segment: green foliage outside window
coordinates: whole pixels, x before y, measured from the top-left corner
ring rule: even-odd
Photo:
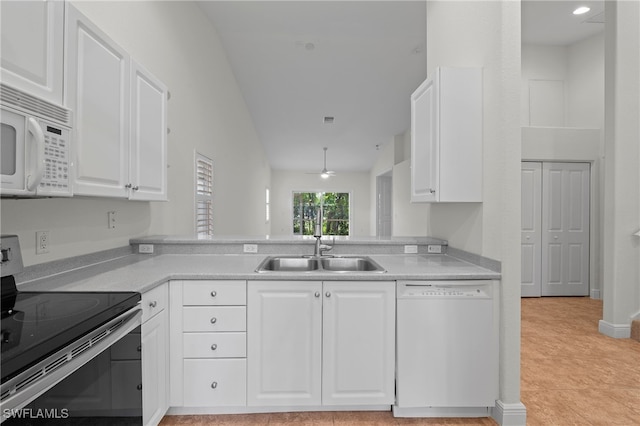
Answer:
[[[299,235],[313,235],[316,221],[317,211],[322,210],[322,235],[349,235],[349,193],[311,193],[295,192],[293,195],[293,233]]]

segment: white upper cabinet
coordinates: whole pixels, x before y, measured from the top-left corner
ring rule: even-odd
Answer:
[[[130,198],[134,200],[166,200],[167,175],[166,168],[166,117],[167,89],[162,82],[155,78],[141,66],[132,60],[131,65],[131,103],[130,144],[130,164],[129,181],[131,188]]]
[[[411,97],[411,202],[482,202],[482,70],[478,68],[438,68],[416,90]]]
[[[64,30],[64,13],[65,3],[61,1],[2,1],[0,8],[1,25],[0,23],[1,78],[2,82],[61,106],[63,102],[63,70]]]
[[[74,193],[78,195],[92,195],[124,198],[128,196],[129,140],[129,100],[130,64],[129,55],[74,7],[68,3],[67,8],[67,77],[68,85],[66,95],[67,105],[75,114],[75,174]]]
[[[75,171],[74,194],[81,195],[127,198],[134,200],[166,200],[166,112],[167,90],[165,86],[131,58],[127,52],[118,45],[72,5],[67,5],[66,64],[66,103],[75,113]]]

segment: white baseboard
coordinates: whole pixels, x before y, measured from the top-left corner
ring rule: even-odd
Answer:
[[[491,411],[494,407],[411,407],[407,408],[394,405],[392,409],[394,417],[423,418],[443,417],[474,418],[491,417]]]
[[[516,403],[506,404],[499,400],[498,399],[492,413],[493,418],[499,425],[506,426],[526,426],[526,407],[522,402]]]
[[[600,289],[591,289],[590,292],[590,297],[593,299],[597,299],[597,300],[601,299],[601,293]]]
[[[600,333],[613,338],[630,338],[631,334],[631,324],[614,324],[600,319],[599,324],[599,331]]]

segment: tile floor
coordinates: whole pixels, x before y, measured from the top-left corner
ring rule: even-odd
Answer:
[[[541,299],[522,299],[521,395],[521,399],[527,408],[527,425],[640,425],[640,342],[629,339],[613,339],[598,333],[598,322],[602,317],[602,301],[585,298],[539,298]]]
[[[586,298],[538,298],[522,300],[522,344],[521,399],[527,408],[527,425],[581,426],[596,425],[640,425],[640,343],[629,339],[612,339],[598,333],[598,322],[602,317],[602,302]],[[476,426],[497,424],[491,419],[464,419],[460,418],[414,419],[394,418],[390,412],[315,412],[311,413],[292,413],[208,416],[165,416],[160,426],[189,425],[270,425],[356,426],[383,425],[459,425]]]

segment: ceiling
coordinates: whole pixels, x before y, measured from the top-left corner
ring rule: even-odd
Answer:
[[[275,170],[318,172],[323,168],[323,147],[327,147],[327,169],[338,171],[369,171],[378,156],[378,149],[410,127],[410,95],[426,77],[426,1],[369,1],[200,1],[199,5],[217,29],[271,166]],[[592,11],[581,17],[570,15],[578,1],[527,1],[522,4],[523,24],[523,42],[550,44],[568,44],[602,30],[603,24],[580,24],[603,9],[602,1],[579,2],[592,5]],[[324,117],[334,117],[331,125],[324,122]]]

